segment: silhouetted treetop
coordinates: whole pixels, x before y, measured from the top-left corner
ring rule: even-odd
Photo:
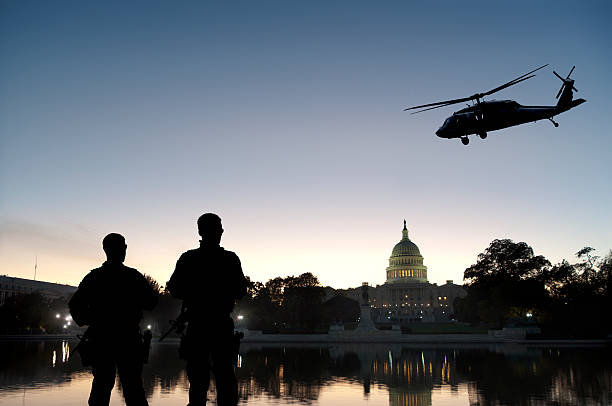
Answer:
[[[163,293],[164,289],[153,277],[147,274],[143,274],[144,277],[153,290],[156,294],[160,295]]]
[[[296,277],[292,276],[286,277],[284,283],[286,288],[293,288],[314,287],[320,287],[321,285],[317,277],[310,272],[306,272]]]
[[[539,276],[545,267],[550,266],[550,262],[544,257],[540,255],[535,256],[533,250],[526,242],[520,242],[516,243],[509,239],[494,239],[486,250],[478,255],[477,263],[466,269],[464,273],[464,279],[470,285],[494,280],[515,279],[525,279]]]

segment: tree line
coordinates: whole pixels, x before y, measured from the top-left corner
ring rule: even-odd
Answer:
[[[476,263],[464,271],[464,287],[468,293],[466,297],[456,299],[454,303],[455,316],[458,320],[492,328],[532,323],[536,323],[542,330],[543,337],[585,337],[606,336],[610,331],[610,311],[612,307],[610,288],[612,273],[612,250],[602,258],[594,255],[594,249],[587,246],[576,253],[576,263],[571,263],[565,260],[554,265],[542,255],[535,255],[533,249],[524,242],[516,243],[509,239],[495,239],[484,252],[479,254]]]
[[[37,292],[27,294],[14,295],[6,298],[4,303],[0,308],[0,334],[56,334],[65,332],[67,328],[63,327],[68,324],[75,324],[70,320],[65,319],[69,315],[67,301],[67,297],[61,297],[50,299]]]
[[[260,330],[270,333],[279,333],[283,332],[296,333],[327,332],[330,324],[336,322],[348,323],[357,321],[360,311],[358,302],[342,296],[337,296],[326,301],[326,288],[321,285],[317,277],[311,273],[307,272],[297,276],[278,277],[270,279],[265,283],[251,280],[247,277],[247,294],[235,305],[234,314],[237,327],[242,327],[254,330]],[[161,326],[168,325],[167,321],[176,317],[180,309],[180,302],[173,298],[151,278],[147,278],[156,288],[160,295],[159,304],[149,316],[156,323]]]
[[[298,276],[278,277],[271,279],[265,283],[249,281],[248,295],[237,304],[235,312],[245,315],[245,322],[246,326],[253,329],[274,332],[327,332],[330,324],[336,322],[347,323],[356,322],[360,313],[359,303],[351,299],[341,296],[335,296],[325,302],[327,288],[322,287],[317,277],[308,272]]]

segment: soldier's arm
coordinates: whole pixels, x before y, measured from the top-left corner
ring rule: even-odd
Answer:
[[[70,313],[72,318],[79,326],[90,325],[92,321],[92,316],[91,305],[89,299],[91,298],[90,285],[91,284],[89,274],[82,281],[68,303]]]
[[[187,270],[187,260],[184,253],[178,260],[174,271],[166,285],[167,289],[173,297],[182,300],[186,299],[187,290],[182,276]]]
[[[238,256],[234,254],[234,271],[237,277],[236,285],[235,298],[238,300],[245,296],[247,292],[247,281],[243,273],[240,260]]]

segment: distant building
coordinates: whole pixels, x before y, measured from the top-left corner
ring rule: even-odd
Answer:
[[[447,280],[445,285],[432,284],[428,282],[428,269],[424,264],[424,260],[417,245],[409,239],[405,220],[401,241],[394,246],[386,272],[386,282],[382,285],[368,287],[369,302],[373,310],[373,318],[377,321],[391,320],[396,321],[423,321],[428,322],[449,320],[449,316],[454,315],[453,302],[457,297],[464,297],[467,293],[460,285],[454,284],[452,280]],[[362,287],[357,287],[344,290],[339,290],[336,292],[361,302]]]
[[[0,306],[4,304],[7,298],[14,296],[33,293],[36,292],[49,299],[55,299],[64,296],[66,297],[71,295],[76,291],[76,287],[68,285],[18,278],[4,275],[0,275]]]

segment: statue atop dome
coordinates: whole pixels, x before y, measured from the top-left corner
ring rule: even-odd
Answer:
[[[409,240],[408,232],[406,224],[406,220],[404,218],[404,227],[402,231],[402,240]]]

